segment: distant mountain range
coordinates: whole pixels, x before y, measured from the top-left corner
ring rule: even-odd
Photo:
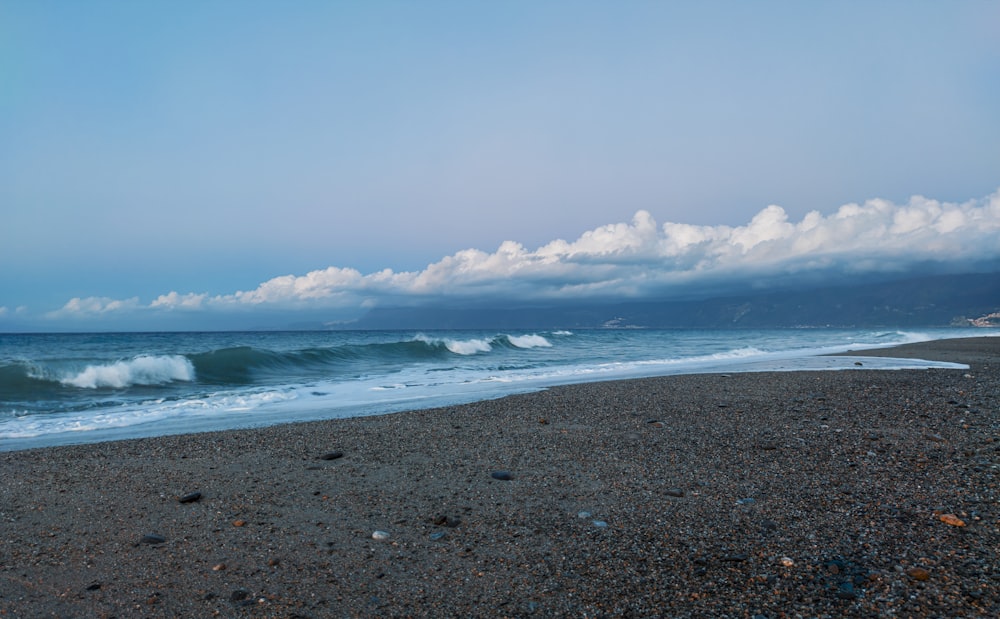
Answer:
[[[953,275],[938,275],[872,283],[778,290],[694,300],[673,300],[562,304],[476,307],[414,307],[376,308],[356,321],[334,327],[340,329],[464,329],[679,328],[855,327],[976,326],[1000,326],[1000,272]]]

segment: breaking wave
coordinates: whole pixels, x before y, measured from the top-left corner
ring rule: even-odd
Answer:
[[[177,381],[193,381],[195,372],[193,365],[187,358],[178,355],[168,356],[152,356],[142,355],[129,360],[100,365],[89,365],[77,374],[58,379],[60,383],[86,389],[105,388],[119,389],[136,385],[159,385]]]

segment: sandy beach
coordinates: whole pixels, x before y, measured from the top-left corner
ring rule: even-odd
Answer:
[[[848,371],[693,375],[577,385],[461,406],[364,418],[0,453],[0,617],[715,617],[997,617],[1000,609],[1000,337],[940,341],[858,353],[960,362],[970,369],[873,371],[859,365]]]

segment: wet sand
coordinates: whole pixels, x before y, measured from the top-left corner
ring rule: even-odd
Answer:
[[[851,354],[913,357],[970,364],[970,370],[854,370],[677,376],[570,386],[473,404],[375,417],[0,453],[0,617],[682,617],[997,617],[1000,605],[1000,337],[926,343]]]

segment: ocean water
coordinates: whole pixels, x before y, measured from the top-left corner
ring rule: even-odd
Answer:
[[[856,368],[852,360],[816,355],[935,339],[987,335],[984,329],[950,329],[911,331],[884,329],[669,330],[491,331],[372,331],[48,334],[0,334],[0,450],[266,425],[285,422],[378,414],[482,400],[564,384],[683,373]],[[866,358],[864,368],[965,367],[929,361]]]

